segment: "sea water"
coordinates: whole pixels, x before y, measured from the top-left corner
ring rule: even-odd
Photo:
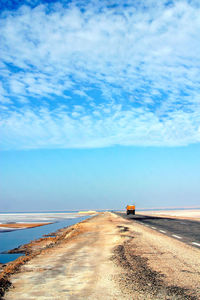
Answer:
[[[70,219],[71,218],[60,220],[52,224],[50,224],[38,227],[23,229],[7,232],[1,232],[0,235],[0,263],[4,264],[10,261],[14,260],[18,257],[24,255],[22,254],[10,254],[2,253],[11,250],[29,242],[43,237],[43,235],[47,235],[60,229],[66,227],[73,225],[88,218],[90,216],[81,216],[83,217],[79,217]]]

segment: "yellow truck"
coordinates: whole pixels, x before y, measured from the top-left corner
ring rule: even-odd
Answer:
[[[131,214],[135,215],[135,205],[127,205],[126,207],[126,211],[127,215]]]

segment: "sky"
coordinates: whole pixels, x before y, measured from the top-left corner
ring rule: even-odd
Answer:
[[[1,0],[0,6],[0,164],[2,211],[86,209],[113,209],[124,208],[128,202],[134,202],[139,207],[200,206],[200,130],[200,2],[196,0],[139,0],[102,1],[94,0],[85,1],[79,0],[63,1],[43,0]]]

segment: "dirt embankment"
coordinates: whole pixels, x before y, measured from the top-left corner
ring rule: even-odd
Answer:
[[[55,247],[63,240],[67,241],[67,240],[80,233],[78,229],[78,225],[75,225],[68,228],[59,229],[56,233],[52,233],[44,237],[26,244],[22,245],[17,248],[8,251],[8,253],[22,253],[26,255],[22,256],[11,262],[0,266],[0,298],[1,300],[5,292],[8,288],[12,286],[11,280],[11,276],[18,273],[22,267],[26,263],[46,250]]]
[[[107,212],[75,225],[67,229],[62,229],[54,236],[45,238],[25,246],[27,255],[4,267],[1,278],[9,290],[5,294],[4,299],[27,299],[86,299],[159,299],[200,299],[199,283],[200,279],[200,251],[136,223]]]

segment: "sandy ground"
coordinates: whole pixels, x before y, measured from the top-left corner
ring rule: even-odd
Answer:
[[[2,273],[4,281],[10,282],[10,288],[5,294],[4,299],[28,300],[35,299],[86,299],[158,299],[200,299],[200,291],[199,287],[200,277],[200,253],[199,249],[194,248],[143,226],[132,221],[126,220],[111,213],[107,212],[60,231],[56,237],[40,240],[27,246],[28,253],[23,262],[19,259],[5,267]]]
[[[0,230],[3,229],[21,229],[30,228],[37,227],[50,224],[52,223],[10,223],[8,224],[0,224]]]
[[[155,215],[171,217],[183,218],[187,219],[191,219],[200,220],[200,209],[187,209],[183,210],[169,210],[161,211],[163,210],[157,211],[141,211],[137,212],[137,214],[148,215]]]

